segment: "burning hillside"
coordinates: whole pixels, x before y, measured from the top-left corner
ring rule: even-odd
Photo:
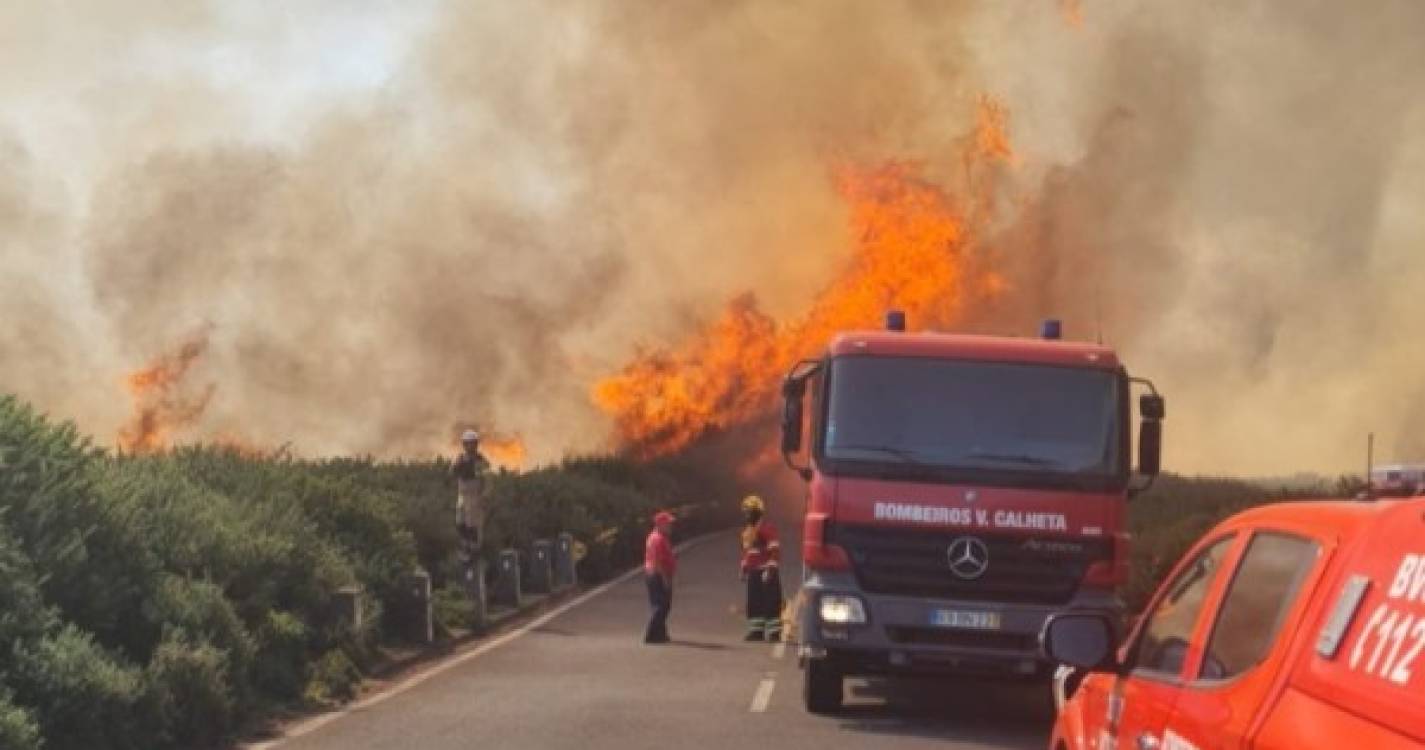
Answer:
[[[876,326],[889,308],[905,310],[916,327],[950,327],[960,320],[967,307],[997,297],[1004,289],[1004,280],[979,262],[975,237],[988,203],[995,165],[1013,158],[1003,108],[992,100],[982,99],[978,126],[964,144],[965,188],[976,193],[959,196],[924,178],[919,164],[895,161],[875,168],[843,167],[835,171],[836,190],[845,202],[849,234],[856,246],[844,270],[800,316],[780,321],[761,311],[751,295],[734,298],[720,318],[678,346],[644,352],[620,372],[594,385],[594,400],[614,419],[622,445],[637,455],[651,457],[683,450],[703,436],[760,419],[772,408],[780,377],[796,360],[814,355],[836,331]]]
[[[176,432],[192,425],[204,413],[217,387],[209,383],[195,391],[185,387],[185,376],[209,348],[211,327],[204,327],[182,342],[176,350],[162,355],[154,362],[127,375],[122,381],[133,403],[133,417],[118,431],[117,444],[121,452],[138,454],[158,452],[168,448]]]
[[[195,369],[210,351],[214,326],[206,325],[184,339],[173,349],[160,355],[152,362],[126,375],[121,381],[131,400],[132,413],[116,436],[116,446],[120,452],[128,454],[162,453],[184,443],[203,443],[224,448],[252,458],[291,455],[293,442],[276,440],[271,444],[263,444],[232,428],[216,426],[208,413],[218,392],[217,383],[194,384],[193,380]],[[483,454],[496,466],[516,470],[527,467],[530,451],[521,435],[496,433],[484,435],[481,446]],[[460,425],[461,430],[475,425]]]
[[[135,452],[186,441],[284,446],[309,455],[427,456],[450,451],[449,426],[462,420],[526,438],[532,464],[621,445],[646,456],[676,450],[734,426],[768,413],[781,370],[839,328],[877,325],[887,306],[907,307],[912,325],[1007,333],[1054,315],[1077,337],[1097,331],[1181,404],[1254,403],[1256,409],[1180,409],[1168,462],[1178,470],[1241,473],[1347,469],[1360,436],[1374,431],[1391,453],[1420,454],[1425,395],[1405,328],[1422,313],[1421,197],[1425,142],[1420,106],[1425,4],[1384,0],[1357,14],[1325,0],[1264,4],[794,0],[776,3],[667,0],[630,13],[622,2],[304,4],[284,15],[240,8],[195,15],[160,2],[118,17],[100,0],[77,0],[6,18],[23,45],[0,45],[0,320],[0,387]],[[194,319],[213,322],[212,341],[184,351]],[[169,351],[118,391],[114,382],[159,351]],[[994,92],[972,134],[976,91]],[[1012,147],[1002,121],[1015,113]]]

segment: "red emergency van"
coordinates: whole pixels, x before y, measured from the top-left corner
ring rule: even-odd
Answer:
[[[1294,502],[1260,507],[1231,518],[1209,533],[1188,553],[1162,585],[1128,637],[1120,642],[1113,615],[1088,611],[1068,611],[1048,618],[1040,638],[1046,656],[1075,670],[1062,670],[1058,686],[1061,705],[1051,742],[1052,750],[1163,750],[1348,748],[1365,749],[1425,748],[1425,497],[1370,502]]]

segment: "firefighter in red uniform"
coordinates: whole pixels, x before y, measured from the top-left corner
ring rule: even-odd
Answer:
[[[645,545],[645,576],[652,613],[645,632],[644,642],[650,644],[670,643],[667,622],[672,603],[674,575],[677,567],[677,560],[671,541],[674,516],[666,511],[659,511],[654,518],[654,528],[647,537]]]
[[[782,621],[782,593],[779,573],[780,543],[776,529],[765,517],[765,505],[759,497],[752,495],[743,500],[742,508],[746,521],[741,537],[742,546],[741,575],[747,586],[746,614],[748,626],[746,641],[777,641],[781,639]]]

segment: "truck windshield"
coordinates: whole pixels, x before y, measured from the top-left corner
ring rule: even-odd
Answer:
[[[1056,366],[900,357],[853,357],[835,359],[830,370],[822,454],[833,462],[858,462],[958,470],[978,474],[1113,478],[1122,475],[1123,452],[1121,442],[1122,403],[1118,373],[1104,370]]]

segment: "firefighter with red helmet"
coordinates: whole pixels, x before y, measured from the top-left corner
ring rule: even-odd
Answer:
[[[780,541],[775,527],[766,517],[765,505],[761,498],[751,495],[744,499],[741,506],[746,521],[741,534],[742,551],[741,575],[747,586],[746,612],[747,622],[746,641],[777,641],[781,639],[782,623],[782,593],[779,573]]]

